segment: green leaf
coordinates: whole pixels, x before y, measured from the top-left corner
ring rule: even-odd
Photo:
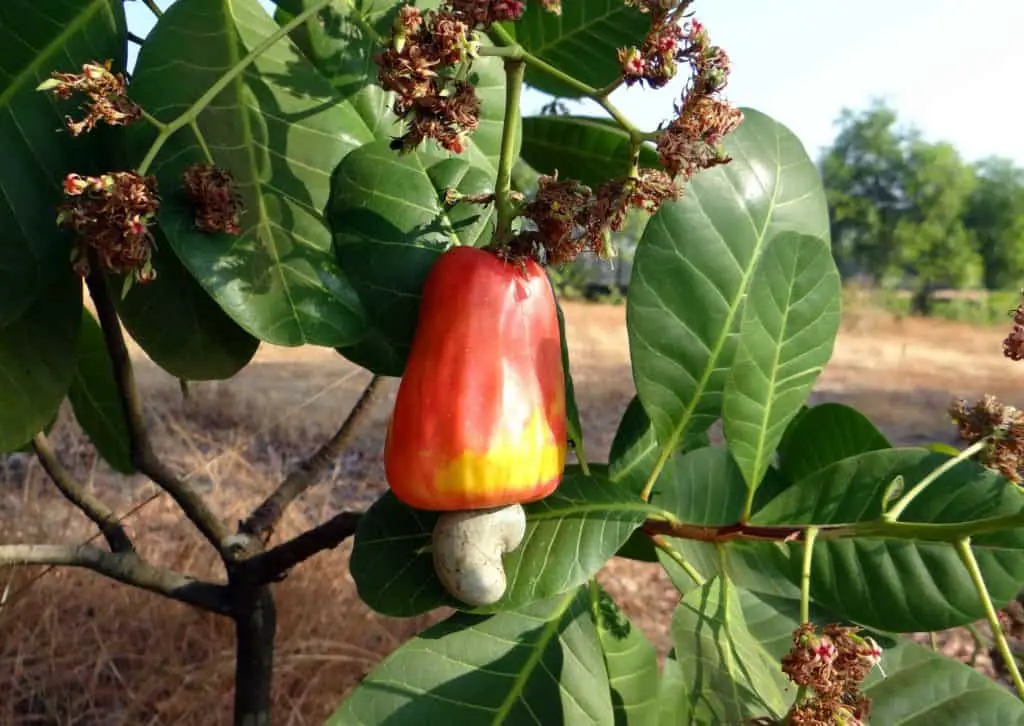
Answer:
[[[523,141],[521,155],[537,171],[550,175],[557,171],[561,179],[575,179],[595,189],[607,180],[624,176],[630,168],[631,143],[628,133],[618,127],[613,127],[586,117],[544,115],[524,118],[522,124]],[[640,162],[642,167],[655,168],[659,166],[658,156],[654,149],[646,145],[641,148]]]
[[[889,448],[891,444],[866,416],[855,409],[840,403],[823,403],[807,410],[805,414],[793,422],[779,449],[779,464],[781,472],[792,482],[798,481],[840,460],[866,452]]]
[[[101,328],[91,313],[83,307],[75,375],[67,394],[76,419],[105,461],[114,469],[124,474],[133,474],[136,469],[132,462],[128,427],[114,377],[112,365]]]
[[[501,29],[534,55],[579,81],[599,89],[621,77],[622,69],[617,56],[618,49],[637,45],[650,28],[650,17],[618,0],[588,0],[584,2],[565,2],[560,16],[543,10],[539,3],[530,2],[527,10],[518,22],[500,24]],[[583,95],[578,89],[528,65],[526,75],[526,84],[551,95],[577,99]],[[499,37],[492,31],[492,37]]]
[[[667,542],[673,546],[695,570],[707,580],[715,576],[726,577],[737,586],[756,592],[790,599],[799,597],[799,587],[792,581],[794,568],[799,566],[802,552],[780,542],[730,541],[715,543],[688,539],[666,538]],[[658,549],[657,556],[674,586],[684,595],[695,588],[694,580],[676,563],[662,551]]]
[[[349,104],[336,98],[331,87],[286,37],[269,48],[205,107],[194,125],[174,133],[152,166],[165,193],[159,219],[176,255],[225,312],[246,331],[269,344],[292,346],[307,344],[334,346],[354,344],[365,334],[365,321],[359,301],[334,259],[330,233],[321,215],[329,194],[331,172],[346,153],[373,138],[369,128]],[[169,6],[141,49],[132,84],[132,96],[162,122],[171,122],[260,43],[279,29],[255,0],[223,0],[212,5],[205,0],[180,0]],[[204,162],[207,148],[214,162],[232,173],[244,204],[239,236],[198,232],[180,190],[182,170],[191,162]],[[133,150],[141,157],[156,134],[146,123],[130,126]]]
[[[683,523],[708,526],[724,526],[736,524],[740,520],[747,491],[741,471],[726,448],[718,446],[709,446],[673,456],[667,463],[658,489],[653,493],[652,502],[671,512]]]
[[[259,340],[247,333],[224,312],[175,256],[158,226],[153,231],[158,245],[152,255],[153,266],[158,272],[156,279],[143,285],[134,284],[124,298],[119,295],[121,279],[111,284],[117,311],[125,328],[150,359],[174,377],[185,380],[221,380],[230,378],[249,363],[259,346]]]
[[[66,114],[80,119],[82,113],[77,107],[85,99],[55,100],[51,93],[35,90],[54,71],[79,73],[83,62],[113,60],[115,72],[123,67],[125,36],[124,11],[120,0],[64,0],[57,2],[32,2],[28,0],[5,0],[0,3],[0,155],[0,228],[4,235],[0,250],[0,328],[15,322],[58,276],[68,263],[71,237],[57,229],[55,207],[62,200],[61,181],[68,172],[97,173],[96,164],[108,162],[100,152],[104,128],[74,138],[63,126]]]
[[[866,681],[863,691],[872,701],[870,723],[891,726],[933,726],[937,724],[955,724],[959,726],[1010,726],[1024,724],[1024,704],[1004,687],[965,664],[932,651],[908,640],[901,640],[898,646],[885,651],[879,668],[875,668]]]
[[[354,285],[366,309],[374,344],[340,351],[344,356],[380,375],[400,376],[415,332],[422,288],[431,266],[444,251],[457,244],[481,246],[489,243],[494,207],[460,203],[448,208],[443,203],[444,192],[449,187],[467,195],[492,191],[494,180],[462,159],[423,151],[399,156],[383,140],[362,147],[345,158],[335,172],[328,213],[338,259]]]
[[[658,441],[652,424],[638,397],[634,396],[626,408],[611,446],[609,471],[611,480],[626,486],[638,495],[642,492],[648,478],[653,471],[659,455]],[[682,453],[710,445],[706,431],[687,438],[680,450]],[[663,468],[654,486],[654,491],[658,488],[665,472]]]
[[[676,724],[741,723],[749,719],[767,716],[780,717],[787,711],[786,680],[777,662],[752,635],[748,629],[738,593],[717,578],[705,586],[687,593],[674,614],[671,628],[678,678],[673,678],[675,688],[663,694],[662,698],[676,708]]]
[[[965,568],[951,543],[881,536],[866,536],[854,539],[817,540],[812,558],[811,595],[816,601],[845,618],[864,625],[892,632],[915,632],[941,630],[973,622],[985,617],[981,602]],[[1022,513],[1024,505],[1017,486],[972,461],[961,462],[934,481],[913,500],[899,519],[905,527],[953,524]],[[996,608],[1000,608],[1017,596],[1024,578],[1024,529],[1017,529],[972,537],[971,547]],[[919,462],[902,474],[908,489],[949,457],[920,450]],[[852,479],[844,486],[872,488],[881,493],[885,488],[871,480]],[[799,582],[799,572],[794,566],[788,574],[794,584]]]
[[[824,468],[789,486],[777,497],[768,503],[751,518],[751,523],[761,525],[815,525],[842,524],[875,520],[881,517],[884,491],[896,476],[902,475],[907,482],[919,480],[933,469],[935,460],[924,449],[906,448],[874,451],[846,458]]]
[[[653,423],[661,447],[671,452],[687,434],[706,430],[721,413],[722,392],[735,352],[745,293],[766,242],[786,230],[828,239],[828,215],[818,171],[797,138],[786,128],[759,112],[744,108],[745,120],[724,142],[733,162],[697,174],[690,183],[682,200],[665,204],[647,225],[635,255],[626,311],[632,364],[638,395]]]
[[[567,432],[577,456],[582,461],[586,461],[586,457],[583,432],[580,420],[579,411],[575,396],[575,389],[571,373],[570,360],[565,331],[564,313],[556,298],[556,307],[560,334],[562,363],[564,371],[567,425]]]
[[[0,329],[0,452],[14,451],[21,447],[53,420],[70,386],[76,370],[76,351],[81,330],[82,284],[67,265],[64,270],[18,319]]]
[[[657,723],[659,679],[657,652],[640,630],[625,616],[608,593],[599,586],[596,581],[591,581],[590,590],[591,605],[609,679],[615,716],[615,726],[653,726]]]
[[[487,726],[543,723],[611,725],[615,723],[608,676],[592,618],[586,587],[489,617],[460,612],[411,639],[377,666],[329,718],[325,726],[457,724],[461,726]]]
[[[841,282],[827,242],[823,238],[783,232],[771,240],[762,254],[753,274],[740,326],[740,340],[722,395],[723,430],[730,449],[747,483],[750,501],[767,469],[788,423],[799,411],[831,356],[840,321]]]
[[[614,554],[632,533],[649,515],[663,512],[659,508],[643,503],[595,473],[588,477],[568,467],[559,488],[544,500],[523,506],[527,514],[526,534],[519,548],[503,558],[508,585],[505,595],[496,604],[474,611],[487,612],[511,609],[533,601],[566,592],[588,581]],[[357,529],[350,567],[360,598],[377,612],[396,617],[413,616],[443,605],[469,609],[446,593],[434,572],[430,537],[439,513],[410,509],[388,492],[369,509]]]
[[[378,67],[372,57],[383,49],[369,37],[366,28],[370,27],[386,40],[397,9],[406,3],[393,0],[334,0],[321,15],[325,21],[314,18],[292,32],[291,38],[331,84],[339,96],[351,104],[378,140],[389,140],[402,134],[402,127],[392,112],[393,94],[385,91],[378,85]],[[493,181],[497,171],[505,101],[505,74],[502,58],[481,57],[474,60],[471,72],[475,78],[474,88],[481,103],[478,129],[467,139],[465,152],[458,157],[487,172]],[[287,0],[278,4],[287,9],[278,11],[278,21],[282,24],[316,0]],[[435,8],[440,4],[437,0],[420,0],[410,4],[422,9]],[[484,36],[481,45],[492,45]],[[520,142],[517,138],[514,148],[517,154]],[[360,18],[360,22],[353,22],[352,17]]]

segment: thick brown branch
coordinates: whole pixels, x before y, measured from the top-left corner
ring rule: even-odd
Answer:
[[[261,584],[277,580],[290,569],[322,551],[336,547],[354,534],[362,516],[360,512],[342,512],[330,520],[271,549],[240,562],[238,566],[245,580],[252,584]]]
[[[274,527],[292,502],[317,483],[322,474],[343,451],[353,436],[362,417],[369,409],[383,382],[381,376],[374,376],[369,382],[336,433],[312,455],[297,466],[267,499],[263,501],[239,527],[240,532],[257,538],[266,543]]]
[[[40,432],[33,439],[32,444],[39,461],[58,489],[69,501],[97,525],[113,552],[132,552],[133,548],[130,538],[114,512],[90,492],[67,471],[61,463],[44,433]]]
[[[135,383],[131,360],[125,344],[118,317],[103,274],[94,259],[87,283],[103,332],[129,431],[131,458],[137,469],[170,494],[188,518],[211,543],[223,554],[225,550],[224,542],[228,535],[226,527],[207,506],[195,490],[171,471],[154,452],[146,430],[141,403]]]
[[[145,562],[134,552],[113,553],[87,545],[0,545],[0,565],[46,565],[79,567],[91,570],[123,583],[219,614],[228,615],[232,612],[227,587],[195,579]]]
[[[660,520],[647,520],[641,529],[649,535],[666,535],[672,537],[708,542],[725,542],[733,539],[787,541],[799,540],[804,528],[789,526],[759,526],[740,524],[721,526],[706,526],[686,524],[678,524]]]

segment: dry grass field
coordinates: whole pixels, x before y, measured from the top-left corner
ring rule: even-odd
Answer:
[[[231,623],[110,582],[83,571],[25,569],[0,571],[0,726],[57,725],[105,726],[229,724],[233,660]],[[175,382],[138,355],[138,375],[157,448],[176,469],[187,473],[228,521],[239,518],[339,424],[369,376],[328,350],[263,348],[247,369],[230,382],[195,384],[184,401]],[[979,330],[960,324],[910,319],[900,320],[853,303],[849,305],[835,355],[816,388],[814,401],[841,401],[859,406],[897,443],[955,440],[945,410],[952,395],[973,399],[988,391],[1011,403],[1021,399],[1024,368],[1000,357],[1001,330]],[[318,724],[378,659],[442,613],[409,621],[377,617],[359,602],[347,570],[347,545],[309,560],[278,587],[279,621],[275,699],[277,724]],[[126,521],[143,554],[156,562],[212,577],[215,559],[149,482],[115,476],[96,458],[65,411],[52,435],[66,465],[121,513],[138,508]],[[633,393],[623,308],[569,303],[565,307],[576,387],[591,459],[606,456],[619,417]],[[39,467],[28,455],[0,458],[0,542],[77,542],[93,536],[89,523],[57,495]],[[384,487],[380,455],[394,389],[393,381],[351,447],[320,485],[290,512],[279,538],[323,520],[340,509],[366,506]],[[616,560],[600,578],[663,651],[673,596],[657,567]],[[948,651],[963,656],[963,638],[946,637]]]

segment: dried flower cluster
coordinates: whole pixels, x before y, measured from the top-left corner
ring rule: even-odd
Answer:
[[[835,724],[858,726],[864,723],[870,709],[870,700],[860,692],[861,684],[875,665],[880,662],[882,651],[873,639],[857,635],[857,628],[832,624],[825,627],[820,635],[812,623],[804,623],[793,632],[794,647],[782,658],[782,669],[794,683],[810,689],[813,693],[794,706],[790,714],[790,723],[796,726],[823,726]]]
[[[224,169],[206,164],[193,164],[186,168],[182,176],[182,181],[185,194],[194,209],[194,223],[197,229],[211,233],[221,232],[234,235],[239,234],[240,215],[243,208],[241,196],[234,187],[234,181],[230,172]]]
[[[956,400],[950,405],[949,414],[957,425],[960,438],[972,444],[986,437],[992,437],[989,443],[975,458],[984,466],[997,472],[1016,484],[1024,482],[1022,471],[1024,467],[1024,412],[1000,402],[995,396],[986,395],[971,407],[962,399]]]
[[[634,207],[653,214],[664,200],[677,198],[681,191],[663,171],[642,169],[634,176],[624,179],[614,179],[604,183],[596,192],[575,180],[560,180],[555,176],[540,176],[537,195],[521,209],[521,216],[530,222],[532,228],[520,232],[508,246],[513,255],[533,255],[548,264],[560,265],[571,261],[586,250],[601,255],[607,250],[609,232],[621,230],[629,210]]]
[[[1024,290],[1022,290],[1022,301],[1013,313],[1013,322],[1009,333],[1003,342],[1003,352],[1004,356],[1012,360],[1017,361],[1024,360]]]
[[[109,125],[125,125],[141,117],[141,109],[127,97],[124,75],[110,72],[111,61],[107,60],[103,64],[87,63],[82,66],[82,72],[77,74],[54,72],[48,80],[40,84],[37,90],[51,91],[56,98],[65,99],[72,97],[76,92],[85,94],[89,101],[84,107],[86,115],[78,122],[66,116],[66,126],[73,136],[77,136],[94,128],[98,122],[102,121]]]
[[[152,177],[144,178],[131,172],[114,172],[95,177],[84,177],[71,173],[65,178],[63,186],[67,200],[60,205],[58,212],[58,224],[75,232],[78,241],[72,253],[72,261],[77,272],[84,277],[90,270],[90,257],[94,257],[104,270],[131,276],[138,282],[146,282],[155,278],[155,273],[149,261],[154,242],[148,227],[159,209],[159,200],[156,190],[156,180]]]
[[[496,22],[514,21],[519,19],[525,10],[526,0],[448,0],[448,5],[452,12],[460,16],[473,27],[486,28]]]
[[[711,45],[706,30],[698,21],[692,20],[685,27],[683,37],[687,44],[678,56],[690,62],[692,74],[681,103],[676,107],[677,117],[658,135],[657,148],[661,162],[673,178],[682,175],[685,181],[699,171],[731,161],[720,144],[725,136],[739,126],[743,119],[742,113],[719,96],[727,83],[730,70],[729,58],[722,48]]]
[[[626,2],[651,16],[651,26],[640,48],[632,47],[618,49],[618,58],[621,65],[623,79],[628,86],[641,83],[653,88],[661,88],[676,76],[678,62],[684,59],[685,49],[680,48],[683,32],[677,20],[689,2],[660,2],[656,0],[648,0],[641,2]]]

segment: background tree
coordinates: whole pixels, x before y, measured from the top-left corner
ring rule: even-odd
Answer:
[[[986,288],[999,289],[1019,287],[1024,276],[1024,171],[1007,158],[990,157],[975,164],[976,185],[968,201],[963,220],[964,225],[976,239],[983,266],[983,282]]]

